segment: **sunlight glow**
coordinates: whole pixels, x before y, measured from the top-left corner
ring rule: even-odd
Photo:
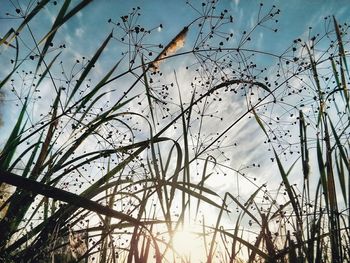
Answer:
[[[202,242],[200,238],[197,237],[199,236],[190,230],[185,229],[180,231],[176,232],[173,238],[173,247],[179,257],[181,257],[183,261],[181,262],[188,262],[192,261],[194,262],[202,258],[203,250],[203,246]]]

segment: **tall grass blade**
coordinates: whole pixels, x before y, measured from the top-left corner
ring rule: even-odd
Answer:
[[[55,20],[49,33],[43,48],[42,48],[40,56],[38,62],[36,70],[37,72],[39,68],[40,67],[42,62],[45,57],[48,50],[54,38],[58,28],[62,23],[63,18],[68,9],[71,2],[71,0],[65,0],[58,14],[57,15]]]
[[[287,174],[284,170],[284,169],[280,160],[275,150],[274,149],[274,154],[276,159],[279,170],[280,173],[285,187],[285,189],[291,202],[293,209],[293,210],[300,225],[302,224],[302,221],[300,216],[300,212],[301,210],[297,200],[298,200],[293,191],[288,179]]]
[[[38,158],[32,171],[30,177],[30,179],[36,180],[39,176],[44,167],[43,168],[43,164],[49,153],[49,149],[54,133],[55,130],[58,123],[57,114],[57,110],[60,99],[61,92],[61,88],[57,95],[53,104],[53,109],[51,118],[51,122],[48,129],[47,133],[40,152]]]
[[[207,261],[205,262],[209,263],[213,262],[214,254],[214,247],[216,242],[215,242],[218,231],[220,231],[220,223],[222,216],[223,213],[227,206],[226,201],[228,194],[225,194],[224,200],[223,200],[221,208],[220,206],[220,210],[219,214],[217,218],[216,224],[214,230],[210,244],[210,248],[208,254]]]
[[[67,11],[70,4],[71,0],[65,0],[55,20],[54,24],[51,29],[39,42],[39,44],[43,43],[45,41],[44,47],[40,58],[39,61],[37,68],[38,69],[41,63],[43,58],[44,58],[49,46],[53,39],[55,34],[56,34],[57,30],[71,18],[84,8],[86,6],[94,0],[83,0],[80,2],[66,14]]]
[[[40,138],[39,136],[38,142],[32,145],[26,149],[17,157],[15,161],[13,161],[11,165],[8,169],[9,172],[13,171],[26,155],[28,153],[32,151],[32,152],[28,160],[22,173],[22,176],[27,177],[28,174],[32,165],[36,154],[38,149],[41,144],[41,140],[43,133],[41,133]]]
[[[39,86],[43,80],[49,72],[51,68],[55,62],[58,57],[60,56],[61,52],[59,52],[46,67],[43,73],[40,74],[40,77],[36,85],[37,86]]]
[[[20,139],[21,133],[21,128],[27,107],[27,100],[25,100],[20,113],[18,117],[17,121],[11,133],[0,154],[0,170],[7,170],[14,155]]]
[[[67,106],[68,104],[74,96],[85,79],[91,70],[95,65],[95,64],[103,51],[112,37],[112,33],[110,33],[91,59],[89,63],[86,66],[84,70],[81,74],[81,75],[76,84],[71,92],[67,102]]]
[[[214,159],[214,167],[216,163],[216,159],[214,157],[210,156],[208,156],[205,160],[202,172],[202,176],[200,182],[197,184],[201,187],[205,186],[204,185],[205,180],[209,178],[212,173],[207,174],[207,168],[209,161],[209,159]],[[198,213],[200,204],[200,200],[198,200],[197,203],[195,215],[195,219],[196,218]],[[201,189],[199,193],[200,195],[202,194],[202,190]]]
[[[8,41],[10,44],[12,41],[22,30],[42,9],[46,6],[46,4],[50,2],[50,0],[41,0],[43,1],[38,1],[37,3],[31,12],[27,15],[25,17],[23,21],[15,31],[13,35]]]
[[[255,253],[261,257],[263,263],[264,262],[269,262],[271,261],[271,257],[263,251],[249,242],[243,238],[239,237],[236,235],[230,233],[220,228],[216,230],[222,233],[236,241],[242,244],[247,248]]]
[[[317,154],[318,166],[320,175],[320,179],[324,194],[326,203],[327,210],[329,207],[328,203],[329,201],[327,184],[327,180],[325,168],[322,151],[321,147],[321,143],[319,138],[317,138]]]
[[[3,38],[0,38],[0,46],[4,44],[11,46],[13,48],[15,48],[15,46],[14,46],[8,42],[7,43],[7,39],[12,35],[10,34],[14,34],[15,32],[16,31],[12,28],[10,28],[8,32],[5,34]]]
[[[324,111],[324,98],[318,72],[317,67],[317,63],[316,63],[312,54],[307,44],[306,46],[309,57],[309,59],[311,66],[312,75],[314,80],[316,84],[317,91],[319,102],[318,125],[319,124],[321,123],[321,119],[323,115]]]
[[[229,193],[227,193],[230,198],[242,209],[242,217],[245,213],[246,214],[251,218],[260,226],[261,226],[261,221],[254,216],[247,208],[247,207],[240,202],[239,201],[239,200]],[[246,204],[250,204],[254,198],[259,192],[261,190],[262,186],[260,186],[250,197]]]
[[[142,225],[142,223],[136,219],[128,215],[109,208],[105,206],[99,204],[91,200],[80,195],[77,195],[36,181],[19,176],[18,175],[1,170],[0,173],[0,180],[4,182],[28,191],[61,201],[77,207],[83,208],[93,212],[111,217],[137,225]]]
[[[336,19],[335,20],[335,16],[333,16],[333,20],[334,26],[335,29],[338,42],[339,56],[341,60],[342,58],[347,72],[349,76],[349,72],[347,64],[345,51],[344,47],[340,30],[339,26]]]
[[[97,93],[105,84],[116,69],[119,65],[122,60],[119,60],[110,70],[90,92],[84,96],[83,100],[81,102],[77,107],[76,112],[77,112],[84,107],[88,102],[90,100],[94,97]],[[91,108],[97,101],[97,99],[103,96],[107,93],[103,93],[97,98],[85,109],[83,114],[81,118],[80,117],[80,121],[84,118]]]
[[[189,162],[190,157],[188,141],[188,127],[186,122],[182,99],[180,89],[176,73],[174,70],[174,74],[177,87],[178,91],[180,107],[181,111],[182,127],[183,135],[183,139],[184,147],[183,145],[184,158],[183,177],[183,181],[188,183],[189,185],[190,183],[190,177],[191,179],[190,172],[190,160]],[[184,208],[186,201],[186,197],[184,192],[183,191],[182,200],[182,205]],[[189,210],[191,207],[191,199],[189,194],[187,197]],[[190,114],[192,108],[188,108],[188,113]]]
[[[348,157],[346,152],[345,151],[345,145],[341,142],[337,132],[332,122],[330,117],[328,117],[328,119],[330,123],[332,132],[335,139],[336,144],[338,151],[339,149],[340,156],[345,164],[346,169],[347,167],[348,172],[350,172],[350,168],[349,157]]]

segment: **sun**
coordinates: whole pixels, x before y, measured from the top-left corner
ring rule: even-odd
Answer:
[[[190,230],[186,229],[183,229],[178,231],[174,234],[172,242],[173,242],[173,248],[177,255],[184,261],[181,262],[189,262],[192,260],[199,259],[202,254],[203,245],[201,240],[196,233]]]

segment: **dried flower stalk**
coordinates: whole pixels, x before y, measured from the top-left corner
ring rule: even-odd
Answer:
[[[0,183],[0,220],[4,218],[5,218],[9,205],[7,202],[8,198],[12,195],[15,189],[14,188],[14,187],[8,184],[4,183]],[[0,122],[1,124],[1,120],[0,118]]]
[[[76,234],[71,230],[73,229],[69,229],[69,246],[73,257],[76,259],[80,258],[80,257],[86,253],[87,249],[86,245],[80,234]]]
[[[153,71],[157,71],[159,69],[159,65],[163,60],[166,57],[175,53],[176,51],[184,46],[185,39],[188,31],[188,27],[184,27],[182,31],[175,36],[170,42],[162,51],[150,65],[150,66]]]

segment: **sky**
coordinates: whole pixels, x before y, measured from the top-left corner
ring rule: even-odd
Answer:
[[[145,35],[143,43],[154,55],[145,58],[150,59],[160,52],[159,44],[165,45],[197,16],[198,12],[183,0],[172,1],[156,0],[137,0],[125,1],[100,0],[93,2],[80,12],[59,30],[53,48],[59,50],[62,45],[66,46],[60,59],[65,62],[64,67],[66,74],[79,74],[81,62],[91,57],[112,30],[115,36],[102,55],[94,70],[91,83],[96,83],[128,50],[128,46],[119,41],[123,34],[121,28],[116,25],[121,17],[135,10],[141,14],[135,23],[153,32],[149,35]],[[243,31],[248,31],[256,25],[257,21],[273,7],[281,11],[277,16],[255,29],[251,36],[252,40],[244,45],[245,48],[262,51],[255,58],[259,68],[267,67],[263,74],[267,75],[273,71],[280,55],[293,45],[293,40],[300,38],[306,41],[312,36],[325,30],[324,17],[334,15],[340,23],[349,21],[350,5],[347,0],[329,1],[315,0],[269,1],[261,1],[245,0],[220,0],[217,5],[218,12],[227,10],[226,15],[231,15],[234,21],[222,27],[232,34],[232,38],[224,44],[224,48],[239,46]],[[208,180],[208,184],[222,194],[228,191],[235,191],[236,196],[248,197],[254,188],[245,187],[248,181],[251,186],[251,181],[258,185],[268,182],[272,188],[279,186],[280,179],[276,173],[276,180],[271,180],[270,170],[272,153],[268,152],[263,133],[257,124],[245,118],[235,126],[234,132],[227,134],[226,143],[230,145],[224,155],[217,155],[224,165],[246,174],[245,178],[229,169],[222,168],[222,172],[217,177]],[[220,117],[205,119],[201,136],[205,145],[205,137],[210,138],[219,127],[223,130],[238,116],[245,113],[246,100],[242,97],[232,97],[224,95],[221,102],[212,105],[208,110],[208,114]],[[164,75],[153,76],[155,88],[164,83],[174,82],[174,69],[178,78],[183,101],[189,103],[192,92],[190,85],[193,81],[194,73],[184,69],[196,61],[192,58],[178,56],[161,64]],[[18,116],[20,100],[24,98],[28,87],[21,86],[18,81],[15,87],[17,94],[10,93],[11,85],[3,86],[4,99],[0,106],[3,125],[0,129],[0,149],[6,139]],[[25,13],[25,7],[36,1],[27,1],[4,0],[0,5],[0,36],[4,36],[11,27],[16,28],[21,21],[16,12],[16,8]],[[36,39],[40,39],[53,22],[55,15],[63,1],[57,1],[57,6],[52,2],[45,9],[43,15],[31,21],[31,28]],[[35,100],[28,115],[31,123],[36,123],[52,101],[54,94],[48,80],[40,92],[41,99]],[[108,89],[121,89],[109,96],[110,104],[135,80],[135,76],[121,78],[109,85]],[[198,30],[195,24],[191,25],[183,47],[179,52],[191,51]],[[24,51],[18,55],[22,58],[35,46],[27,30],[21,37],[20,43]],[[0,56],[1,61],[9,61],[14,55],[13,51],[1,47]],[[6,63],[0,63],[0,79],[4,78],[11,69]],[[174,98],[174,104],[179,103],[178,91],[174,88],[169,90],[169,97]],[[139,101],[134,100],[130,106],[141,110],[145,102],[141,96]],[[179,131],[171,130],[165,135],[176,138],[182,135]],[[189,1],[200,12],[203,8],[200,1]],[[128,66],[126,62],[122,62],[121,66],[115,71],[120,74]],[[25,73],[16,74],[16,80],[26,78]],[[29,60],[24,69],[29,70],[33,67]],[[141,132],[137,134],[140,140],[148,136]],[[64,78],[57,81],[57,85],[65,85]],[[176,105],[172,109],[176,114]],[[56,54],[53,49],[51,57]],[[79,1],[72,1],[73,5]],[[220,121],[221,116],[225,121]]]
[[[155,40],[164,43],[168,41],[193,19],[197,13],[187,5],[185,0],[173,1],[150,0],[146,1],[123,1],[102,0],[94,1],[67,23],[59,33],[62,40],[69,47],[66,53],[77,58],[90,54],[96,50],[101,42],[113,28],[111,24],[107,23],[108,19],[116,20],[131,11],[133,7],[141,7],[139,23],[154,28],[162,23],[163,27],[157,34],[152,34]],[[347,0],[333,1],[309,0],[311,1],[294,0],[292,1],[263,1],[265,11],[275,5],[282,11],[275,26],[270,23],[271,29],[278,29],[278,34],[273,34],[272,30],[264,29],[256,30],[257,35],[252,46],[260,50],[279,54],[284,51],[294,39],[307,36],[310,32],[309,27],[313,27],[313,32],[319,32],[323,30],[323,18],[328,15],[333,15],[341,21],[346,19],[350,8]],[[232,26],[232,31],[239,33],[251,27],[255,22],[259,8],[260,1],[221,0],[217,6],[222,10],[227,9],[234,19]],[[27,6],[33,6],[34,1],[7,1],[2,1],[0,12],[1,25],[0,30],[0,35],[5,35],[10,28],[15,28],[21,21],[15,11],[17,7],[24,13]],[[40,31],[44,29],[42,23],[52,23],[54,15],[62,1],[57,1],[58,5],[49,4],[45,11],[47,16],[33,21],[33,27],[38,36]],[[110,49],[119,53],[120,46],[115,45]],[[2,64],[2,72],[8,72],[9,68]],[[112,63],[110,59],[105,58],[104,65]],[[4,115],[9,114],[3,107]],[[7,55],[2,52],[2,56]]]

